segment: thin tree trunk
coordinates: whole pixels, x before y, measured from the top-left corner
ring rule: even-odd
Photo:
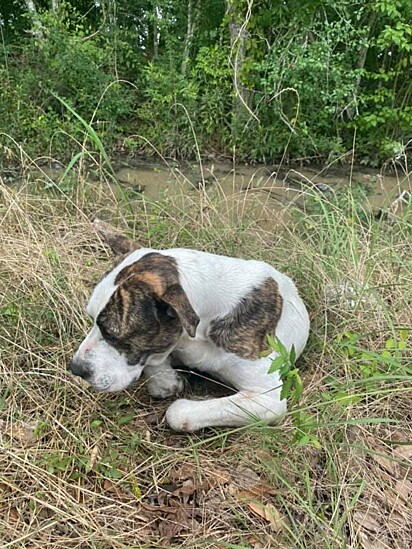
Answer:
[[[195,9],[193,5],[193,0],[188,0],[187,30],[184,49],[181,67],[181,72],[184,77],[186,73],[187,66],[193,41],[194,34],[199,14],[199,8]]]
[[[252,3],[248,1],[248,11],[244,22],[239,9],[234,4],[233,0],[226,0],[226,13],[228,14],[230,39],[232,55],[233,80],[235,91],[232,118],[232,132],[236,134],[245,124],[250,117],[256,118],[251,108],[253,97],[253,93],[241,84],[240,75],[244,65],[245,59],[246,45],[248,37],[248,33],[246,29],[251,13],[250,13]]]
[[[158,24],[157,26],[158,14],[157,7],[155,4],[153,7],[153,59],[156,59],[158,56],[158,48],[159,44],[158,35]]]
[[[34,0],[25,0],[26,7],[32,18],[33,25],[31,31],[34,36],[40,40],[42,40],[44,36],[43,35],[43,28],[35,5]]]

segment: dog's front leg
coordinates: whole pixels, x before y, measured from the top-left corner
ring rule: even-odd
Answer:
[[[243,426],[258,421],[273,423],[286,412],[287,405],[286,400],[280,400],[281,382],[277,373],[268,374],[270,359],[255,361],[243,361],[226,369],[222,368],[220,372],[221,377],[239,390],[234,396],[197,401],[182,399],[175,401],[168,409],[166,413],[166,419],[170,427],[177,431],[191,432],[208,427],[234,427]]]
[[[144,374],[147,379],[147,387],[149,394],[155,398],[168,398],[182,391],[184,385],[183,380],[176,370],[173,369],[169,358],[167,358],[158,364],[148,364],[144,369]]]
[[[286,411],[286,401],[274,398],[261,392],[247,391],[241,391],[233,396],[199,401],[180,399],[174,402],[168,409],[166,413],[166,419],[170,427],[175,431],[192,432],[208,427],[235,427],[247,425],[259,421],[264,421],[270,424],[278,420]]]

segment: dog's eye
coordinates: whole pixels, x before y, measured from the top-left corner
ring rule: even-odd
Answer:
[[[118,340],[118,338],[109,333],[103,324],[99,323],[97,323],[98,326],[100,330],[102,336],[105,341],[110,344],[111,343],[113,344],[117,342]]]

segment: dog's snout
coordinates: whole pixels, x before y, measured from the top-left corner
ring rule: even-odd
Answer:
[[[77,359],[73,359],[70,365],[70,369],[73,375],[83,378],[87,377],[88,373],[89,373],[87,369],[85,364],[81,361]]]

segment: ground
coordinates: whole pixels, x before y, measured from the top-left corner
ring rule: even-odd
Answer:
[[[245,205],[224,202],[210,189],[195,191],[182,201],[165,196],[157,201],[113,190],[102,173],[100,182],[90,184],[78,174],[75,185],[62,192],[45,174],[42,184],[25,183],[16,189],[1,183],[0,220],[0,365],[2,382],[0,392],[0,536],[2,547],[51,548],[197,547],[250,549],[289,548],[406,548],[412,546],[412,497],[411,358],[412,246],[410,209],[398,217],[375,219],[363,205],[363,198],[350,191],[329,197],[313,197],[305,211],[289,212],[288,224],[258,222]],[[111,257],[89,222],[96,215],[109,220],[141,244],[156,247],[188,246],[220,253],[264,259],[292,275],[308,305],[312,321],[311,339],[299,365],[304,388],[302,397],[278,426],[257,425],[236,430],[210,430],[190,435],[172,433],[165,423],[163,414],[170,401],[153,401],[141,383],[120,394],[100,395],[85,387],[66,370],[70,358],[89,327],[84,307],[91,288],[110,265]],[[187,373],[186,394],[200,397],[222,390]]]

